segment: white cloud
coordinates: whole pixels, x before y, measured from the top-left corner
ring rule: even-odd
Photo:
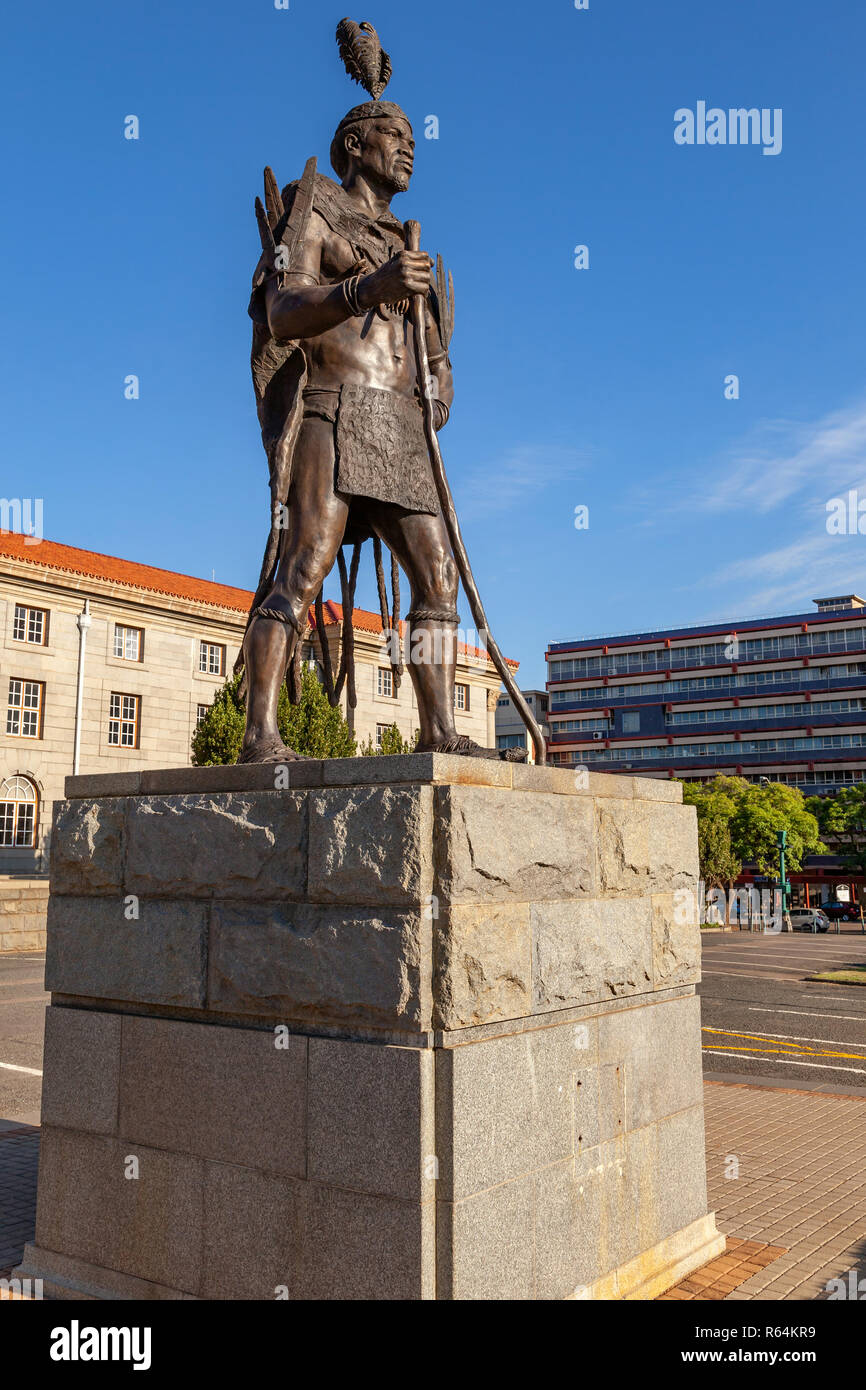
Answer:
[[[866,591],[866,537],[829,536],[823,528],[820,533],[801,538],[777,549],[732,561],[708,576],[707,582],[714,587],[730,590],[736,588],[740,593],[736,606],[745,615],[763,616],[775,613],[808,611],[811,600],[818,597]],[[726,599],[726,614],[731,611],[731,601]]]
[[[550,445],[522,445],[516,447],[503,457],[462,474],[459,485],[459,512],[461,516],[476,516],[503,512],[518,508],[524,501],[548,488],[576,478],[584,473],[590,460],[589,452],[567,447]],[[575,505],[584,500],[575,496]]]
[[[712,465],[713,482],[692,491],[687,503],[688,508],[716,512],[747,509],[764,514],[791,500],[806,487],[828,498],[860,483],[866,471],[866,401],[852,407],[834,412],[811,424],[780,420],[762,422],[744,441]]]

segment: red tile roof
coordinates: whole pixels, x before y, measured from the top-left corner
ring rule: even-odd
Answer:
[[[247,591],[146,565],[45,540],[34,543],[20,534],[0,533],[0,555],[65,572],[125,585],[137,589],[208,604],[244,613],[248,611],[253,595]]]
[[[6,557],[85,577],[95,578],[137,589],[202,603],[246,614],[253,598],[253,592],[46,540],[35,543],[22,535],[0,532],[0,558]],[[352,626],[360,631],[381,632],[380,615],[361,609],[354,609]],[[329,600],[324,603],[325,626],[342,623],[342,605]],[[487,654],[483,650],[460,643],[458,648],[462,654],[483,658]],[[507,664],[517,670],[519,663],[509,659]],[[314,613],[311,608],[310,620],[314,625]]]

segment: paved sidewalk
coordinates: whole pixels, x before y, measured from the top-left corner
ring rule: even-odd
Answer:
[[[785,1252],[725,1297],[729,1299],[804,1300],[830,1297],[825,1287],[830,1279],[842,1278],[848,1286],[849,1271],[856,1270],[858,1278],[866,1278],[866,1098],[712,1082],[704,1086],[707,1144],[709,1207],[716,1212],[718,1229],[729,1236],[784,1247]]]
[[[34,1235],[39,1137],[39,1127],[21,1125],[0,1128],[0,1277],[8,1276],[9,1271],[20,1261],[25,1243],[32,1240]]]
[[[716,1210],[718,1229],[733,1239],[729,1252],[666,1296],[707,1298],[785,1300],[827,1299],[827,1281],[838,1277],[849,1287],[851,1270],[866,1281],[866,1098],[708,1081],[704,1087],[710,1210]],[[33,1238],[39,1133],[35,1126],[0,1127],[0,1277],[19,1262],[25,1243]],[[749,1266],[764,1266],[741,1282]]]

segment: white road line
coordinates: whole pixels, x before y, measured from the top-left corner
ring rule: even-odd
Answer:
[[[854,1046],[860,1050],[866,1050],[866,1044],[859,1044],[848,1042],[847,1040],[815,1038],[803,1035],[783,1035],[763,1032],[758,1029],[747,1035],[747,1039],[752,1038],[766,1038],[770,1040],[779,1040],[802,1041],[814,1043],[826,1043],[839,1047]],[[709,1028],[704,1031],[717,1032],[724,1032],[737,1036],[745,1036],[744,1031],[731,1028],[724,1030],[720,1030]]]
[[[855,957],[849,952],[823,954],[819,956],[796,953],[767,956],[755,953],[743,956],[737,956],[732,953],[725,956],[725,962],[740,964],[754,962],[758,964],[779,963],[786,963],[796,964],[801,962],[836,961],[849,960],[853,963],[860,964],[866,963],[866,957]]]
[[[832,1066],[825,1064],[795,1060],[777,1055],[736,1053],[719,1051],[713,1048],[704,1047],[703,1051],[708,1055],[731,1057],[740,1060],[754,1060],[765,1063],[769,1062],[823,1069],[839,1071],[866,1075],[866,1069],[838,1066]]]
[[[0,1062],[0,1068],[7,1070],[24,1073],[41,1077],[43,1074],[42,1070],[35,1069],[18,1065]]]
[[[823,951],[818,954],[814,951],[725,951],[724,960],[776,960],[780,959],[787,960],[842,960],[854,958],[860,960],[866,959],[863,955],[856,955],[856,951]]]
[[[852,1016],[843,1016],[835,1014],[822,1014],[811,1011],[800,1011],[788,1009],[776,1009],[758,1006],[747,1006],[749,1011],[768,1012],[775,1014],[789,1014],[819,1018],[835,1019],[841,1021],[853,1021],[864,1022],[866,1015]]]
[[[794,982],[787,976],[779,976],[762,972],[758,973],[750,972],[745,969],[734,971],[722,971],[702,968],[701,972],[702,976],[728,976],[734,978],[746,978],[758,980],[776,980],[776,982],[789,983]],[[802,972],[794,972],[798,974]]]

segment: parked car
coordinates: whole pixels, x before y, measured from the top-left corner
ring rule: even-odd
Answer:
[[[795,908],[790,910],[789,915],[793,931],[809,931],[828,932],[830,921],[823,910],[815,908]]]
[[[823,905],[822,910],[830,921],[860,922],[860,912],[859,905],[842,902],[834,902]]]

